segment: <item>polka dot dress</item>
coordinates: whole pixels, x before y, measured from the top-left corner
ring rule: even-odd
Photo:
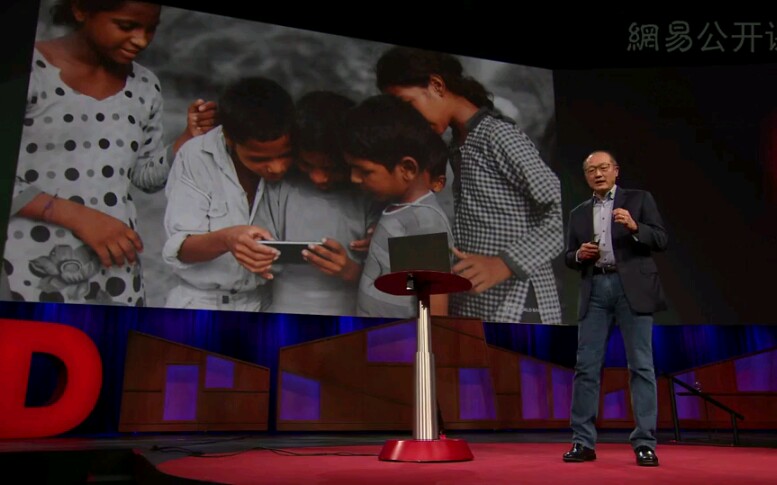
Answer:
[[[36,48],[34,53],[13,197],[35,189],[96,209],[120,220],[133,229],[137,227],[136,210],[128,191],[130,182],[146,192],[154,192],[164,187],[169,168],[164,146],[161,122],[162,99],[158,80],[154,74],[135,62],[123,88],[113,95],[101,100],[76,92],[62,81],[58,68],[49,63]],[[5,269],[8,273],[13,299],[23,301],[90,303],[144,306],[144,291],[140,265],[104,268],[94,252],[66,228],[21,217],[10,217],[4,258]]]

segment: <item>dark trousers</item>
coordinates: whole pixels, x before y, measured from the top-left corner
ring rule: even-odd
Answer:
[[[625,347],[630,377],[629,381],[632,407],[636,427],[629,437],[633,448],[644,445],[654,449],[656,444],[655,433],[657,421],[657,391],[652,352],[652,315],[633,313],[627,301],[618,273],[593,275],[590,301],[586,315],[578,324],[578,348],[574,379],[570,422],[573,433],[573,442],[595,449],[597,435],[595,425],[599,407],[601,373],[611,325],[616,322],[620,327]]]

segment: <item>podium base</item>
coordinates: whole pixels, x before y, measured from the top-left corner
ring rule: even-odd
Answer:
[[[387,440],[379,455],[379,460],[384,461],[415,462],[445,462],[468,461],[473,460],[473,455],[466,441],[457,439],[419,440],[410,439],[408,440]]]

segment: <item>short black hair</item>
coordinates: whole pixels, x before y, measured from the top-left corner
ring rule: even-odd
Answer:
[[[587,154],[583,161],[583,169],[585,169],[585,165],[587,161],[590,156],[596,153],[604,153],[608,155],[612,162],[615,167],[619,167],[618,161],[616,159],[614,150],[607,148],[597,149],[592,151]]]
[[[349,109],[356,105],[355,101],[345,96],[329,91],[314,91],[306,94],[297,101],[296,108],[296,120],[295,143],[297,150],[321,153],[325,155],[336,164],[344,164],[340,141],[344,118]]]
[[[72,7],[76,6],[83,11],[92,13],[113,11],[118,9],[128,0],[58,0],[50,9],[50,13],[52,17],[52,23],[55,25],[65,25],[73,27],[77,27],[79,23],[73,15]],[[150,4],[155,2],[146,2]]]
[[[427,169],[431,177],[434,178],[441,176],[445,176],[447,171],[447,166],[450,154],[450,148],[444,143],[442,144],[434,144],[433,147],[438,153],[433,153],[429,165]]]
[[[349,111],[345,119],[342,143],[343,151],[353,157],[363,158],[382,165],[391,171],[405,157],[411,157],[416,160],[421,171],[425,170],[438,158],[440,153],[446,150],[444,141],[431,127],[428,121],[410,104],[394,96],[384,94],[368,98]]]
[[[262,77],[245,77],[227,86],[218,101],[218,118],[226,135],[236,143],[243,143],[249,140],[264,141],[271,141],[293,133],[295,124],[293,100],[288,92],[276,82],[270,79]]]

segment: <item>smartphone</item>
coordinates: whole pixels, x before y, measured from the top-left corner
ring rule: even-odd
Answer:
[[[279,241],[257,240],[258,243],[273,247],[280,251],[280,256],[274,263],[289,264],[307,264],[302,255],[302,250],[309,249],[309,245],[322,245],[322,241]]]

